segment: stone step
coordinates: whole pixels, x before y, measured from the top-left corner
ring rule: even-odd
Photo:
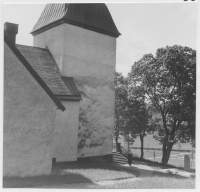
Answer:
[[[121,164],[127,164],[128,162],[127,158],[123,156],[123,155],[118,152],[114,152],[112,153],[113,155],[113,164],[118,164],[116,165]]]
[[[118,156],[113,156],[113,159],[116,160],[117,159],[118,160],[122,160],[126,161],[128,160],[124,157]]]

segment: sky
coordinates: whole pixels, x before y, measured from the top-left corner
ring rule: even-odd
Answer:
[[[119,31],[122,35],[117,38],[116,66],[116,70],[126,76],[131,69],[131,66],[145,54],[151,53],[155,54],[157,49],[163,47],[175,45],[187,46],[196,49],[197,25],[197,16],[198,8],[197,3],[187,3],[181,2],[183,3],[106,3],[108,8]],[[30,33],[39,18],[46,3],[44,4],[4,4],[4,23],[9,22],[19,24],[19,29],[16,41],[16,44],[33,45],[33,38]]]

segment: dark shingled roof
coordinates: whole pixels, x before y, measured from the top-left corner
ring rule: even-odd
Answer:
[[[25,58],[32,67],[42,79],[55,95],[72,95],[68,88],[65,85],[61,78],[61,74],[59,70],[57,65],[47,49],[35,47],[20,45],[16,45],[17,48]]]
[[[110,36],[117,37],[121,35],[116,27],[111,15],[107,7],[104,3],[78,4],[66,3],[64,4],[47,4],[42,13],[38,21],[34,27],[32,32],[30,32],[34,35],[35,35],[39,33],[62,23],[68,23],[74,25],[94,31],[105,34]]]

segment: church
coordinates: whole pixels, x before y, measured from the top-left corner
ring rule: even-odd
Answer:
[[[33,35],[33,46],[20,45],[15,43],[18,31],[18,25],[7,22],[4,25],[4,105],[3,150],[3,176],[31,176],[49,174],[51,173],[53,165],[60,162],[99,161],[112,162],[115,92],[114,82],[115,76],[116,54],[116,39],[121,35],[116,26],[106,5],[102,3],[88,4],[81,4],[63,3],[61,4],[47,4],[37,22],[30,33]]]

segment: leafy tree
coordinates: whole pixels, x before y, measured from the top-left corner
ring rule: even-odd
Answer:
[[[144,149],[143,151],[144,145],[144,138],[147,134],[152,132],[156,129],[157,125],[155,119],[152,119],[152,114],[150,108],[151,107],[148,107],[144,100],[139,100],[141,99],[137,98],[137,94],[131,93],[133,94],[132,99],[130,95],[130,97],[127,103],[127,112],[126,112],[128,120],[127,119],[127,124],[126,126],[129,131],[129,132],[133,138],[136,138],[138,136],[140,137],[141,147],[141,154],[140,158],[143,158],[144,156]]]
[[[131,72],[129,74],[129,81],[136,84],[137,86],[142,87],[145,92],[145,98],[151,102],[154,109],[162,116],[162,128],[158,128],[158,136],[155,138],[160,141],[163,146],[162,148],[163,152],[162,163],[167,164],[169,159],[172,147],[177,141],[184,142],[193,141],[195,144],[195,116],[196,94],[196,51],[189,48],[175,45],[175,46],[158,49],[155,57],[151,54],[146,55],[132,66]]]
[[[140,158],[144,158],[144,149],[143,151],[144,145],[144,137],[149,133],[151,133],[156,130],[159,125],[159,122],[156,116],[154,115],[153,110],[150,103],[147,104],[146,100],[145,99],[145,90],[143,86],[140,86],[139,82],[135,82],[131,81],[130,75],[128,75],[128,94],[127,111],[127,115],[128,119],[127,123],[128,123],[127,127],[131,130],[131,134],[137,137],[138,136],[140,137],[141,147],[141,154]]]
[[[122,135],[122,129],[124,128],[125,124],[125,104],[127,100],[127,81],[125,77],[120,73],[116,72],[115,75],[115,125],[114,134],[116,145],[117,147],[118,140],[121,133]]]
[[[143,158],[144,154],[143,149],[144,141],[144,137],[145,137],[147,133],[149,133],[155,129],[156,125],[155,121],[153,121],[151,112],[150,107],[147,107],[146,103],[145,102],[144,90],[139,87],[133,85],[128,85],[128,80],[127,78],[123,77],[121,73],[116,72],[115,87],[115,123],[115,134],[114,132],[116,145],[117,145],[119,136],[123,136],[124,140],[128,145],[128,150],[130,145],[132,145],[137,137],[140,136],[141,144],[141,158]],[[128,86],[129,86],[129,95],[128,92]]]

